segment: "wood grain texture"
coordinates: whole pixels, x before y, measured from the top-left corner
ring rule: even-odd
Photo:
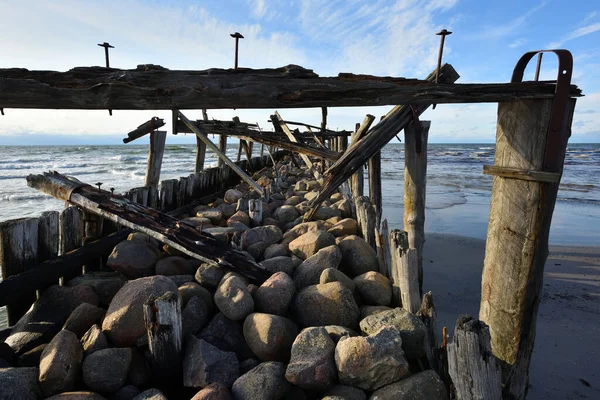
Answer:
[[[548,236],[559,184],[512,179],[495,176],[493,182],[490,214],[482,279],[482,293],[479,318],[489,325],[492,347],[495,356],[502,362],[504,391],[504,396],[516,399],[524,399],[527,391],[530,361],[535,339],[537,314],[541,295],[544,265],[548,254]],[[552,100],[525,100],[499,104],[494,166],[528,170],[542,170],[549,121],[551,113]],[[569,101],[563,129],[570,130],[575,100]],[[566,146],[565,142],[561,148],[562,152],[559,162],[562,168]]]
[[[157,187],[159,183],[162,163],[164,152],[167,133],[166,131],[154,131],[150,133],[150,146],[148,158],[148,161],[145,178],[145,185],[148,186]]]
[[[503,167],[484,165],[483,168],[483,174],[498,176],[506,178],[518,179],[523,180],[541,182],[557,183],[560,181],[561,175],[557,173],[541,171],[524,170],[515,168]]]
[[[374,207],[369,197],[365,196],[356,198],[356,206],[357,220],[361,234],[364,240],[375,250],[377,249],[376,238],[377,229],[376,224],[376,215]]]
[[[38,260],[48,260],[54,258],[58,255],[59,249],[59,211],[45,211],[47,212],[42,212],[39,218],[38,231]]]
[[[84,235],[84,220],[83,211],[77,207],[69,206],[62,211],[59,218],[60,222],[60,255],[64,254],[81,246]]]
[[[347,74],[340,74],[336,77],[318,77],[313,71],[292,65],[276,69],[255,70],[243,68],[235,70],[212,69],[203,71],[172,71],[156,65],[140,65],[137,69],[129,70],[95,67],[78,67],[66,72],[44,71],[29,71],[25,69],[0,69],[0,104],[6,108],[93,109],[148,109],[152,110],[193,109],[294,108],[315,107],[376,106],[386,105],[508,101],[514,99],[553,98],[556,86],[546,82],[471,84],[453,85],[440,79],[440,84],[413,79]],[[580,94],[574,86],[571,90],[573,95]]]

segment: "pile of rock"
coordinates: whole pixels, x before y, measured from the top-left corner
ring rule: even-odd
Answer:
[[[433,370],[422,371],[420,361],[425,354],[426,330],[420,319],[400,308],[391,308],[392,288],[389,279],[378,272],[377,252],[358,235],[358,224],[352,217],[352,205],[337,193],[320,207],[313,222],[301,222],[309,200],[316,197],[320,184],[296,168],[284,164],[270,201],[263,204],[263,226],[254,226],[248,212],[248,200],[256,198],[243,184],[226,192],[224,198],[196,209],[185,221],[243,250],[271,274],[263,284],[250,282],[243,276],[187,257],[143,234],[136,233],[115,247],[106,264],[112,271],[90,273],[46,290],[0,345],[0,399],[34,399],[48,397],[55,399],[149,399],[182,398],[205,399],[354,399],[447,398],[445,386]],[[144,302],[170,292],[179,293],[182,309],[183,350],[180,380],[158,388],[148,363],[149,351],[143,312]],[[263,170],[254,177],[263,186],[272,185],[274,178],[271,170]]]

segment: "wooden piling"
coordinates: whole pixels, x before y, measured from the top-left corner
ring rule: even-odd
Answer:
[[[430,121],[421,121],[420,126],[416,126],[416,124],[410,124],[404,131],[404,157],[405,161],[404,182],[404,230],[408,232],[409,246],[417,250],[419,290],[422,294],[423,282],[423,246],[425,239],[424,235],[425,213],[426,187],[427,159],[427,151],[428,135],[430,127]]]
[[[70,206],[62,211],[59,218],[60,222],[60,255],[64,254],[81,246],[84,233],[84,219],[83,212],[78,207]]]
[[[514,399],[524,399],[528,388],[529,366],[535,338],[537,315],[541,294],[544,267],[548,252],[548,238],[559,182],[540,182],[495,176],[492,189],[490,214],[482,279],[482,294],[480,308],[480,319],[489,325],[493,353],[501,361],[504,391],[503,396]],[[561,174],[567,142],[548,137],[548,127],[552,112],[553,100],[538,99],[499,103],[494,166],[534,171],[544,171],[544,156],[547,143],[552,139],[560,151],[556,161],[559,167],[557,172]],[[558,131],[570,132],[575,100],[570,99],[566,108],[564,124]]]
[[[178,179],[170,179],[168,180],[163,180],[160,185],[160,211],[167,212],[177,208]]]
[[[198,173],[204,169],[205,158],[206,152],[206,145],[200,138],[196,137],[197,152],[196,153],[195,172]]]
[[[150,186],[157,187],[159,182],[162,162],[165,146],[167,131],[154,131],[150,133],[150,148],[148,156],[148,161],[145,179],[145,185]]]
[[[261,226],[263,219],[263,213],[262,215],[263,207],[263,202],[259,199],[249,199],[248,202],[248,209],[249,215],[252,221],[252,226]]]
[[[219,149],[221,152],[222,153],[226,155],[227,153],[227,135],[219,135]],[[219,157],[218,164],[219,167],[223,165],[224,164],[224,160],[220,158]]]
[[[403,309],[415,314],[419,311],[420,305],[420,300],[418,286],[417,255],[415,249],[409,248],[408,235],[405,231],[395,230],[391,230],[389,239],[391,256],[393,296],[394,305],[398,305],[401,303]]]
[[[377,152],[374,156],[370,158],[368,162],[369,180],[369,195],[374,206],[376,215],[376,227],[379,228],[382,214],[382,196],[381,173],[381,152]]]
[[[376,214],[373,206],[369,198],[370,197],[363,196],[356,198],[356,208],[357,220],[363,239],[376,250],[377,249],[376,238],[376,234],[377,230],[376,225]]]
[[[38,231],[38,260],[50,260],[58,256],[59,248],[59,212],[55,211],[45,211],[47,212],[42,212],[39,218]]]

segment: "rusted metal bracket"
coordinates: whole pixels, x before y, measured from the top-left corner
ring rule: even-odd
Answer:
[[[556,54],[558,58],[558,72],[556,83],[555,95],[552,107],[550,123],[549,124],[543,166],[543,170],[547,172],[561,172],[562,149],[566,147],[570,132],[564,128],[564,122],[566,117],[573,66],[573,56],[568,50],[560,49],[558,50],[543,50],[528,52],[523,55],[517,63],[512,74],[511,82],[522,82],[523,78],[524,72],[529,62],[534,56],[539,54],[536,72],[536,81],[539,77],[539,72],[541,64],[541,57],[542,53],[552,52]]]

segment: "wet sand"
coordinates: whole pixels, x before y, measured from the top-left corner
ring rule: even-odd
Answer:
[[[600,346],[598,338],[600,334],[600,247],[579,247],[551,246],[544,274],[543,294],[539,310],[536,339],[530,371],[530,387],[528,399],[600,399]],[[428,234],[424,250],[424,290],[432,290],[438,316],[438,331],[445,325],[452,336],[456,319],[462,312],[478,317],[481,288],[481,276],[485,247],[484,240],[442,234]]]

